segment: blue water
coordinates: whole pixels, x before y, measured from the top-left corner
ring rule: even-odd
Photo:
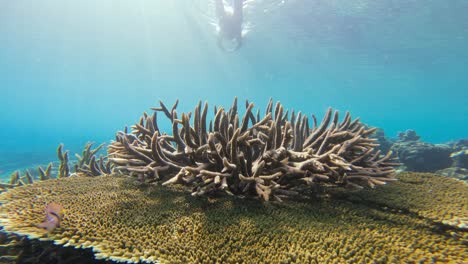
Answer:
[[[140,115],[161,100],[170,105],[179,97],[179,111],[190,111],[200,99],[219,105],[229,106],[234,96],[255,102],[263,110],[270,96],[287,107],[322,116],[328,106],[360,116],[363,122],[383,128],[388,136],[394,137],[400,130],[413,129],[426,141],[438,143],[468,137],[468,5],[466,0],[437,1],[419,0],[332,0],[248,1],[245,18],[250,30],[241,49],[234,53],[225,53],[216,46],[216,33],[212,25],[213,7],[209,0],[137,1],[104,0],[54,1],[15,0],[0,2],[0,161],[0,175],[9,173],[13,170],[56,160],[55,149],[60,142],[73,152],[78,152],[88,140],[100,143],[112,140],[116,131],[137,121]]]

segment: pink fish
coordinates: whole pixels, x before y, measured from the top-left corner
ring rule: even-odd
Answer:
[[[63,206],[54,202],[50,202],[46,207],[45,211],[46,217],[43,222],[35,226],[48,230],[46,231],[48,232],[52,232],[55,228],[60,227],[60,222],[62,221],[63,217]]]

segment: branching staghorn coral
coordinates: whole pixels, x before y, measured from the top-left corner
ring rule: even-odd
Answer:
[[[45,171],[41,166],[38,166],[38,171],[39,179],[42,180],[46,180],[51,179],[52,175],[52,170],[53,164],[52,162],[46,167]]]
[[[237,98],[234,99],[231,109],[215,108],[215,115],[207,129],[208,104],[199,102],[193,113],[183,113],[179,116],[176,110],[178,100],[170,110],[161,102],[151,115],[144,113],[139,122],[133,126],[131,133],[118,132],[115,140],[108,148],[109,160],[114,163],[117,170],[135,175],[142,181],[162,181],[163,185],[180,183],[193,188],[192,195],[196,196],[216,191],[223,191],[229,194],[240,195],[257,195],[266,200],[273,198],[280,201],[285,197],[303,193],[318,185],[337,185],[361,189],[365,185],[373,187],[395,179],[391,176],[397,163],[392,161],[391,151],[382,157],[374,148],[379,145],[368,136],[374,132],[374,128],[367,129],[358,119],[352,120],[348,112],[340,123],[338,113],[328,109],[321,123],[317,124],[317,118],[312,114],[313,127],[309,126],[309,118],[305,115],[291,111],[291,117],[278,101],[274,107],[271,98],[263,117],[258,109],[255,115],[253,109],[254,105],[246,100],[246,110],[242,117],[238,113]],[[172,135],[163,133],[158,127],[157,112],[162,112],[172,123]]]
[[[98,160],[96,157],[97,152],[105,145],[103,143],[94,149],[91,149],[93,144],[94,143],[88,142],[85,146],[82,152],[82,156],[75,154],[77,161],[74,167],[75,173],[83,173],[88,176],[98,176],[104,174],[110,174],[112,171],[112,164],[106,159],[108,158],[101,155]],[[68,151],[64,152],[62,149],[64,145],[60,144],[57,150],[57,154],[60,161],[58,176],[58,178],[70,176],[69,162],[68,155]]]
[[[74,172],[70,173],[69,151],[63,151],[63,144],[60,144],[57,149],[57,155],[59,160],[58,171],[56,172],[52,171],[53,165],[52,161],[44,170],[41,166],[37,166],[37,176],[32,174],[29,169],[25,170],[22,176],[19,170],[12,173],[8,182],[0,182],[0,192],[13,187],[29,184],[31,184],[39,180],[41,181],[56,178],[68,177],[79,172],[81,175],[92,176],[97,176],[112,173],[112,165],[108,159],[101,155],[97,160],[96,154],[104,145],[103,143],[96,148],[91,150],[93,143],[88,142],[85,146],[82,152],[82,156],[75,154],[77,161],[74,165]]]
[[[104,146],[104,143],[100,145],[94,149],[91,149],[93,144],[94,143],[88,142],[83,149],[82,156],[75,154],[78,161],[75,167],[75,171],[84,173],[89,176],[98,176],[104,174],[111,174],[112,170],[110,161],[102,155],[97,160],[96,155]]]
[[[33,183],[36,181],[31,173],[27,168],[22,176],[20,175],[20,171],[16,171],[11,174],[10,179],[7,183],[0,183],[0,191],[15,187]],[[52,176],[52,168],[53,164],[49,163],[45,170],[40,166],[39,165],[37,169],[38,171],[38,179],[41,180],[47,180],[51,178]]]
[[[68,155],[69,152],[67,151],[63,152],[63,144],[60,144],[57,149],[57,155],[59,159],[60,163],[57,177],[60,178],[66,177],[70,176],[69,166],[68,164],[69,160]]]

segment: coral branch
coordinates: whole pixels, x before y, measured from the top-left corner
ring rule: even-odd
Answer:
[[[214,107],[214,118],[210,121],[208,132],[206,126],[208,103],[199,102],[192,113],[182,113],[178,120],[176,110],[178,100],[170,111],[162,102],[151,117],[145,112],[138,124],[134,125],[131,132],[118,132],[115,140],[108,148],[109,160],[113,163],[116,169],[134,176],[143,181],[162,181],[163,185],[182,184],[192,188],[192,194],[197,196],[218,191],[236,195],[258,196],[265,200],[275,199],[279,201],[288,196],[296,195],[318,184],[362,188],[366,186],[373,187],[393,180],[392,174],[396,163],[392,161],[392,152],[382,156],[375,149],[375,141],[368,136],[376,130],[365,126],[358,119],[352,120],[348,111],[340,123],[338,111],[328,109],[321,123],[317,124],[316,116],[312,115],[312,127],[309,126],[309,119],[306,114],[291,112],[291,121],[288,113],[278,101],[273,108],[273,102],[270,98],[263,118],[258,110],[254,113],[254,104],[246,101],[244,113],[239,117],[237,97],[229,110],[219,107]],[[161,134],[158,127],[156,111],[162,111],[172,124],[172,135]]]

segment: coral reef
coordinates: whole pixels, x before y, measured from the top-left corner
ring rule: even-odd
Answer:
[[[468,139],[463,139],[452,142],[446,143],[452,148],[452,152],[449,156],[452,161],[452,165],[450,167],[436,171],[437,175],[438,174],[468,182]]]
[[[383,151],[389,148],[397,155],[399,160],[403,166],[398,169],[401,171],[434,172],[442,175],[459,179],[463,179],[467,178],[466,169],[468,169],[468,139],[464,139],[448,142],[444,144],[434,144],[420,141],[420,138],[414,130],[409,129],[398,134],[399,139],[395,141],[391,139],[386,138],[383,131],[377,130],[374,136],[380,145],[379,149]]]
[[[452,153],[450,154],[450,158],[451,158],[453,162],[452,167],[463,169],[468,169],[468,139],[462,139],[454,142],[450,142],[449,144],[452,148]],[[467,176],[468,178],[468,174],[464,174]]]
[[[410,129],[405,132],[400,132],[396,141],[385,137],[384,131],[379,128],[373,136],[380,145],[379,149],[383,152],[389,149],[395,153],[402,165],[398,170],[399,171],[434,172],[441,175],[462,180],[468,181],[468,139],[462,139],[455,141],[451,141],[444,144],[433,144],[420,141],[420,138],[415,131]]]
[[[60,162],[57,178],[61,178],[70,176],[69,164],[68,151],[63,152],[63,144],[60,144],[57,149],[57,155]]]
[[[104,144],[92,149],[92,143],[87,144],[75,164],[69,161],[69,153],[60,145],[56,151],[60,161],[56,178],[52,171],[52,163],[45,169],[39,166],[37,180],[27,169],[22,177],[18,171],[12,175],[10,182],[0,186],[0,251],[7,261],[23,263],[38,261],[48,263],[73,261],[86,262],[92,254],[104,261],[183,263],[329,263],[362,263],[439,262],[460,263],[467,259],[468,229],[468,185],[461,181],[424,173],[401,173],[395,178],[392,151],[382,156],[377,143],[385,139],[383,132],[366,126],[346,113],[340,123],[338,113],[328,109],[321,123],[312,115],[311,127],[307,115],[286,110],[278,101],[274,107],[271,98],[263,117],[247,100],[242,117],[238,111],[237,97],[229,110],[215,107],[213,120],[207,126],[208,104],[199,103],[193,112],[177,114],[178,101],[169,109],[161,102],[152,114],[145,113],[129,133],[126,128],[116,134],[116,140],[107,148],[108,156],[96,157]],[[414,131],[408,130],[393,147],[410,169],[422,158],[425,168],[435,154],[450,158],[464,157],[465,147],[455,147],[422,143]],[[170,121],[172,134],[161,132],[157,117],[162,112]],[[295,200],[279,203],[260,203],[251,197],[280,201],[287,197]],[[362,188],[380,185],[399,179],[385,188]],[[223,192],[234,196],[216,196]],[[191,189],[192,195],[183,192],[187,188]],[[77,255],[72,248],[84,251]],[[349,188],[362,190],[350,193]],[[459,160],[453,160],[454,164],[461,164]]]
[[[464,149],[452,152],[450,155],[450,157],[453,161],[452,167],[468,168],[468,148],[466,149]]]
[[[19,236],[14,234],[10,234],[0,231],[0,264],[7,264],[19,263],[24,264],[40,264],[44,263],[49,264],[80,264],[84,263],[91,264],[111,264],[116,262],[93,259],[94,255],[92,251],[67,247],[58,246],[49,241],[30,240],[23,236]]]
[[[451,141],[447,143],[454,151],[454,152],[457,151],[465,149],[468,149],[468,139],[458,139],[460,140]]]
[[[93,144],[94,143],[88,142],[85,146],[81,156],[77,154],[75,154],[78,160],[75,166],[75,172],[80,172],[85,174],[89,176],[98,176],[104,174],[108,174],[112,173],[112,165],[110,161],[105,157],[101,155],[98,160],[95,155],[103,148],[105,144],[100,145],[94,149],[91,149]]]
[[[441,175],[457,179],[464,181],[468,183],[468,169],[464,168],[456,167],[451,167],[436,171],[435,173]]]
[[[383,156],[376,149],[375,139],[368,137],[375,131],[374,127],[367,129],[358,119],[352,120],[348,112],[340,123],[338,113],[328,109],[321,123],[312,115],[313,127],[310,127],[307,115],[286,110],[278,101],[274,107],[271,98],[265,111],[265,115],[261,117],[259,109],[254,115],[253,103],[246,102],[246,108],[242,117],[238,114],[237,97],[227,111],[222,107],[214,108],[214,118],[207,127],[208,104],[199,102],[193,113],[183,113],[179,116],[176,110],[178,100],[170,110],[161,102],[152,115],[144,113],[139,122],[133,126],[130,134],[125,131],[118,132],[115,140],[108,148],[109,160],[115,164],[115,169],[136,176],[143,182],[162,181],[164,185],[179,183],[191,188],[192,194],[196,196],[219,191],[235,195],[258,196],[265,200],[281,200],[286,197],[302,194],[318,186],[337,185],[361,189],[363,185],[373,187],[393,180],[392,175],[396,163],[392,161],[391,152]],[[162,112],[171,121],[172,135],[164,134],[159,128],[157,120],[157,112]]]
[[[93,143],[88,142],[85,146],[82,152],[82,156],[75,154],[77,161],[75,165],[74,164],[75,173],[83,173],[88,176],[98,176],[104,174],[109,174],[112,172],[112,168],[111,163],[106,159],[108,158],[101,155],[99,159],[96,159],[96,154],[104,145],[103,143],[96,148],[91,150]],[[62,152],[63,144],[60,144],[57,150],[57,154],[60,162],[58,176],[58,178],[66,177],[70,176],[69,161],[68,155],[68,151]]]
[[[2,232],[0,232],[0,263],[13,263],[18,259],[18,255],[22,252],[18,249],[20,246],[20,242],[26,239],[22,239],[18,236],[14,234],[9,234]]]
[[[374,134],[371,135],[371,137],[377,139],[377,141],[375,141],[379,144],[378,148],[382,153],[386,153],[390,151],[392,146],[394,143],[394,141],[386,137],[385,134],[384,130],[380,128],[377,128]]]
[[[113,167],[107,158],[101,155],[99,159],[96,159],[96,153],[105,145],[103,144],[94,149],[91,150],[93,143],[88,142],[85,146],[81,156],[76,153],[77,161],[74,165],[74,172],[70,173],[69,151],[63,151],[63,144],[60,144],[57,149],[57,155],[59,160],[58,171],[54,172],[53,169],[54,165],[51,161],[45,169],[40,166],[37,167],[37,175],[33,175],[29,169],[25,170],[22,177],[20,171],[15,171],[10,177],[9,182],[3,183],[0,182],[0,192],[4,191],[9,188],[33,183],[39,180],[41,181],[56,178],[68,177],[72,175],[97,176],[112,173]]]
[[[399,132],[398,135],[399,141],[406,142],[413,141],[417,141],[420,139],[420,135],[419,137],[414,130],[410,129],[409,129],[404,132]]]
[[[10,178],[9,182],[5,183],[0,183],[0,192],[12,187],[24,185],[28,184],[32,184],[35,180],[31,172],[27,169],[25,171],[23,176],[21,176],[19,171],[15,171],[10,177]],[[38,171],[38,179],[41,180],[47,180],[52,178],[52,170],[53,164],[49,163],[45,170],[40,166],[39,165],[37,169]]]
[[[135,180],[128,177],[109,176],[95,177],[70,177],[13,188],[1,194],[0,221],[6,231],[54,242],[59,245],[81,248],[92,248],[98,258],[132,262],[191,263],[239,263],[243,262],[262,263],[421,263],[425,262],[442,263],[463,263],[468,257],[466,246],[468,242],[468,233],[466,226],[468,219],[468,186],[463,182],[430,174],[403,173],[398,176],[400,180],[384,188],[366,189],[361,192],[348,192],[338,187],[330,196],[315,200],[303,199],[278,203],[259,203],[253,199],[240,199],[228,196],[201,198],[193,197],[177,188],[135,184]],[[52,201],[60,203],[67,211],[60,228],[49,234],[33,225],[43,219],[43,205]]]
[[[420,217],[428,219],[440,224],[445,223],[457,222],[456,219],[461,221],[454,227],[468,231],[468,185],[458,180],[449,179],[441,176],[434,178],[434,174],[424,173],[403,173],[398,176],[399,181],[378,191],[370,190],[366,190],[352,193],[348,192],[343,194],[350,200],[357,201],[361,203],[373,203],[410,213],[416,214]]]
[[[30,241],[12,234],[5,234],[0,228],[0,263],[109,263],[105,261],[95,261],[92,257],[92,252],[78,252],[75,250],[63,248],[53,245],[36,241]],[[51,179],[62,178],[73,176],[95,176],[107,173],[111,173],[112,169],[110,164],[107,158],[102,157],[96,162],[95,154],[105,145],[102,144],[95,149],[91,149],[93,143],[87,143],[83,151],[83,157],[75,154],[78,160],[74,167],[76,172],[70,173],[69,164],[68,151],[63,152],[63,144],[60,144],[57,149],[57,155],[60,161],[57,172],[53,171],[54,164],[51,162],[45,169],[40,166],[37,167],[37,175],[33,175],[29,169],[25,170],[22,177],[20,171],[15,171],[11,176],[9,182],[5,183],[0,183],[0,193],[12,188],[31,184]],[[45,229],[48,232],[52,231],[59,226],[62,220],[62,207],[52,202],[45,209],[46,217],[42,223],[36,223],[34,226]]]
[[[45,170],[40,166],[38,166],[38,170],[39,180],[47,180],[52,178],[52,168],[53,164],[51,163],[49,163]]]
[[[426,172],[434,172],[451,166],[452,162],[450,155],[452,149],[448,145],[440,144],[433,144],[417,141],[398,141],[392,146],[392,150],[397,154],[400,162],[403,163],[407,171]]]

